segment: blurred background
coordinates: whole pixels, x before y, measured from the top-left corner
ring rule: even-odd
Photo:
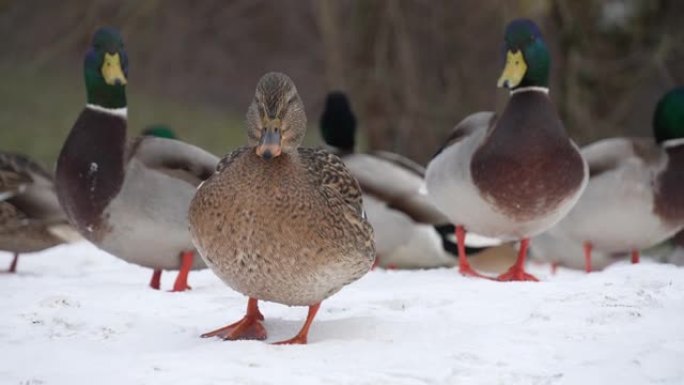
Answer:
[[[283,71],[293,78],[304,101],[309,119],[308,145],[318,145],[318,121],[326,92],[337,88],[348,92],[357,115],[363,149],[383,149],[399,152],[425,164],[449,130],[466,115],[481,110],[502,109],[508,93],[495,87],[502,65],[501,51],[503,30],[507,21],[520,16],[534,19],[542,29],[553,56],[551,95],[572,137],[583,144],[596,139],[616,135],[650,136],[651,116],[657,99],[669,88],[684,83],[684,1],[676,0],[251,0],[158,1],[0,0],[0,74],[0,149],[28,153],[50,167],[86,99],[81,63],[93,32],[104,24],[121,29],[129,55],[129,134],[136,134],[148,124],[165,123],[174,128],[181,138],[220,155],[245,142],[242,123],[259,77],[269,70]]]

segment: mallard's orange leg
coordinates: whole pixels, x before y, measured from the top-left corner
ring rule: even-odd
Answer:
[[[14,253],[13,259],[8,270],[8,273],[16,273],[16,270],[18,262],[19,253]]]
[[[591,273],[592,268],[591,265],[591,251],[594,247],[595,246],[588,242],[584,242],[584,269],[587,273]]]
[[[313,305],[309,306],[307,318],[302,328],[296,336],[290,339],[274,343],[275,345],[292,344],[307,344],[307,340],[309,329],[311,325],[316,314],[320,307],[320,303]]]
[[[636,249],[633,249],[631,253],[631,260],[632,264],[638,264],[640,261],[640,251]]]
[[[485,278],[489,279],[489,278],[475,271],[470,265],[466,256],[465,247],[465,230],[463,226],[456,226],[455,235],[456,235],[458,252],[459,256],[459,262],[458,269],[460,274],[464,276],[470,277]]]
[[[523,238],[521,241],[520,250],[516,261],[513,266],[511,266],[507,272],[500,275],[496,280],[503,281],[538,281],[538,279],[529,273],[525,272],[524,267],[528,248],[529,244],[529,238]]]
[[[192,251],[186,251],[181,254],[181,267],[178,274],[173,287],[172,292],[180,292],[191,289],[187,282],[189,272],[192,267],[193,263],[194,255]]]
[[[160,289],[160,283],[162,271],[161,269],[155,269],[151,278],[149,286],[153,289],[158,290]]]
[[[267,338],[267,333],[261,322],[264,318],[258,308],[258,300],[254,298],[249,298],[246,315],[241,320],[229,325],[201,335],[201,338],[205,338],[217,336],[225,340],[263,340]]]

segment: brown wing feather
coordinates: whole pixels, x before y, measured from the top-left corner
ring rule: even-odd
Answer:
[[[298,151],[299,155],[310,174],[316,178],[318,183],[331,193],[338,194],[345,202],[356,210],[360,216],[363,212],[361,190],[358,183],[338,156],[321,149],[300,148]]]
[[[374,151],[369,154],[371,155],[383,159],[392,163],[397,166],[401,167],[406,170],[413,173],[421,178],[425,178],[425,168],[416,162],[404,156],[398,154],[385,151]]]
[[[49,180],[53,180],[52,175],[39,165],[22,155],[12,153],[0,152],[0,196],[6,195],[11,196],[19,193],[24,190],[26,186],[34,182],[33,173],[44,177]]]
[[[220,160],[216,167],[216,172],[220,172],[227,167],[237,158],[246,151],[250,149],[250,147],[245,146],[237,149],[229,153]]]

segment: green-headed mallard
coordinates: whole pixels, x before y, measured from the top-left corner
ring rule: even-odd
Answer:
[[[586,257],[590,263],[592,248],[608,253],[631,252],[633,263],[639,261],[639,250],[650,247],[665,240],[684,228],[684,86],[668,92],[658,103],[654,113],[653,126],[655,140],[646,138],[612,138],[599,141],[582,148],[582,154],[588,163],[591,176],[587,188],[575,207],[570,212],[551,232],[584,244]]]
[[[368,272],[375,258],[372,226],[364,219],[360,187],[338,157],[324,150],[299,147],[306,131],[306,117],[303,104],[291,79],[282,73],[268,73],[259,80],[254,99],[247,112],[247,129],[248,145],[232,152],[220,162],[216,173],[199,188],[190,206],[190,230],[198,250],[212,270],[230,287],[249,297],[246,315],[238,322],[203,335],[203,337],[218,336],[224,339],[266,339],[266,332],[261,323],[263,317],[257,308],[258,299],[294,306],[310,306],[307,320],[296,337],[280,343],[306,343],[309,327],[322,301]]]
[[[187,209],[198,184],[213,173],[218,158],[194,146],[176,140],[144,136],[127,142],[127,108],[125,87],[127,83],[128,59],[119,32],[110,28],[101,28],[95,33],[91,47],[85,58],[85,78],[88,102],[75,123],[58,158],[56,180],[58,197],[68,217],[82,235],[100,248],[128,262],[155,269],[150,286],[158,288],[160,270],[180,270],[174,286],[174,291],[186,290],[188,270],[206,267],[200,258],[193,258],[194,250],[187,226]]]
[[[363,204],[369,220],[374,229],[378,266],[389,268],[428,268],[444,266],[455,266],[457,253],[457,245],[452,239],[455,228],[441,212],[430,202],[430,198],[421,188],[424,184],[425,169],[414,161],[397,154],[381,151],[366,154],[355,152],[356,119],[347,97],[343,92],[336,91],[327,94],[324,110],[320,120],[320,128],[322,137],[332,152],[340,157],[359,184],[363,192]],[[466,251],[471,254],[480,250],[475,248],[470,248]]]
[[[508,24],[505,34],[506,64],[497,85],[511,89],[508,104],[499,118],[488,112],[477,113],[466,118],[455,128],[446,144],[428,165],[426,179],[428,191],[434,202],[458,228],[460,234],[464,228],[482,235],[507,240],[522,239],[518,260],[507,272],[499,276],[498,280],[537,280],[523,270],[530,237],[546,230],[562,219],[577,201],[586,185],[588,176],[587,167],[576,145],[569,139],[548,95],[548,83],[550,55],[538,28],[531,20],[517,19]]]
[[[0,152],[0,250],[8,251],[14,253],[14,257],[8,272],[15,272],[19,254],[40,251],[67,242],[77,241],[81,238],[70,226],[56,196],[52,175],[42,167],[25,156],[19,154]]]

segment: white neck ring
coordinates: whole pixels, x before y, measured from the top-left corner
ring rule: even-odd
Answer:
[[[549,91],[549,87],[533,86],[528,86],[526,87],[521,87],[510,91],[511,96],[518,93],[527,92],[541,92],[548,95]]]
[[[684,138],[678,138],[674,139],[670,139],[663,142],[662,143],[662,147],[665,148],[670,148],[678,146],[684,144]]]
[[[127,118],[127,107],[119,108],[106,108],[98,105],[87,103],[86,108],[96,111],[104,113],[110,115],[119,117],[125,119]]]

